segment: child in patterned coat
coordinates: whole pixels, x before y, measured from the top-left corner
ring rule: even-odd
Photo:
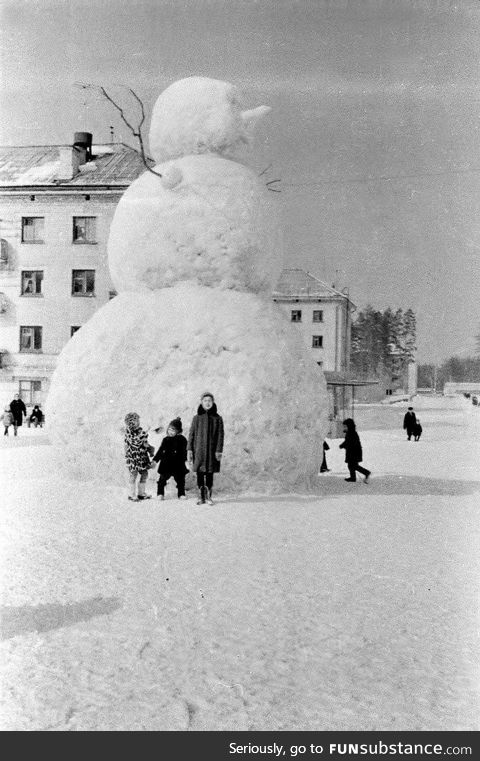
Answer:
[[[130,412],[125,417],[125,439],[124,437],[126,462],[129,473],[130,494],[127,498],[131,501],[139,501],[151,498],[151,495],[145,494],[145,487],[151,462],[151,456],[154,452],[154,448],[148,444],[148,433],[141,428],[139,416],[136,412]],[[139,478],[138,485],[138,496],[137,493],[137,477]]]
[[[4,428],[4,435],[8,436],[9,434],[9,426],[13,424],[13,416],[10,410],[10,406],[6,406],[2,417]]]

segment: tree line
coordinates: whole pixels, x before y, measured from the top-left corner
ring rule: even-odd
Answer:
[[[387,374],[394,380],[399,380],[403,378],[409,362],[415,359],[416,345],[416,318],[413,310],[409,308],[405,311],[398,309],[394,312],[390,307],[381,312],[368,305],[365,309],[361,310],[351,328],[351,346],[350,363],[351,373],[360,379],[373,378],[379,378]]]
[[[409,362],[415,360],[416,344],[416,318],[412,309],[405,310],[388,308],[383,311],[377,310],[369,304],[365,309],[359,311],[351,327],[350,373],[359,379],[378,379],[387,375],[394,381],[403,382]],[[452,356],[439,365],[429,364],[419,364],[417,385],[421,388],[431,388],[442,392],[445,383],[450,381],[457,382],[467,381],[480,382],[480,334],[476,336],[477,356],[463,358]]]

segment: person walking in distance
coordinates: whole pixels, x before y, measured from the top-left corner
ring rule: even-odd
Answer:
[[[187,458],[197,475],[197,482],[199,493],[197,504],[213,504],[212,497],[213,480],[214,474],[220,472],[220,462],[223,452],[224,432],[223,419],[218,413],[213,394],[209,392],[204,392],[201,397],[201,402],[191,424],[189,432]]]
[[[12,414],[13,418],[14,436],[17,436],[18,427],[22,427],[23,417],[24,415],[26,418],[27,412],[26,407],[23,401],[18,393],[14,395],[14,398],[10,404],[10,410]]]
[[[345,460],[351,477],[344,479],[349,482],[356,482],[356,471],[363,473],[365,483],[368,483],[371,472],[358,464],[363,460],[362,446],[357,432],[355,423],[353,419],[349,418],[343,421],[345,440],[338,447],[345,449]]]
[[[410,441],[415,429],[416,420],[416,416],[414,412],[412,407],[408,407],[408,409],[404,417],[403,425],[403,429],[406,430],[408,440]]]
[[[414,439],[414,441],[419,441],[420,438],[423,430],[420,421],[421,420],[417,417],[413,431]]]

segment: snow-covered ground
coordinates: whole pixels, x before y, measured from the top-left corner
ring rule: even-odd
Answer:
[[[295,730],[469,730],[480,728],[479,670],[480,486],[479,453],[480,409],[422,409],[423,436],[419,443],[407,442],[401,427],[404,410],[361,405],[355,414],[364,447],[365,465],[374,471],[370,485],[345,483],[346,469],[337,441],[332,440],[327,460],[333,472],[318,477],[318,494],[251,497],[230,494],[212,508],[176,500],[171,490],[166,502],[127,503],[125,488],[66,482],[57,477],[46,430],[21,430],[18,439],[1,439],[2,510],[2,730],[179,730],[184,729]]]

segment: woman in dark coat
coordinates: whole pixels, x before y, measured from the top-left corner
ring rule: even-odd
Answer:
[[[416,416],[414,412],[412,407],[408,407],[408,409],[404,417],[403,425],[403,429],[406,430],[408,440],[411,440],[411,436],[414,435],[414,431],[416,423]]]
[[[13,417],[14,435],[17,436],[17,430],[19,426],[23,426],[22,425],[24,415],[26,418],[27,412],[26,407],[24,403],[19,394],[15,394],[14,398],[10,404],[10,410]]]
[[[361,443],[353,419],[350,418],[343,421],[345,440],[338,448],[345,448],[345,458],[351,477],[344,479],[349,482],[356,482],[356,471],[363,473],[365,483],[367,483],[371,472],[359,465],[363,458]]]
[[[220,472],[220,462],[223,450],[224,430],[222,417],[218,414],[213,395],[209,391],[201,395],[201,402],[190,426],[187,457],[197,475],[197,483],[199,490],[199,496],[197,504],[212,504],[213,474]]]

